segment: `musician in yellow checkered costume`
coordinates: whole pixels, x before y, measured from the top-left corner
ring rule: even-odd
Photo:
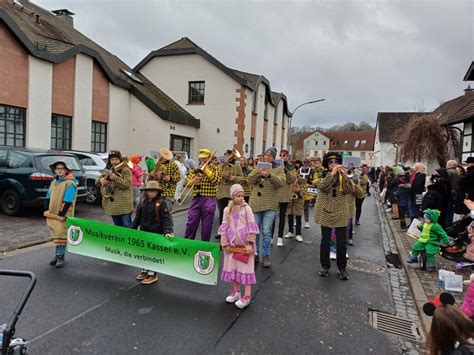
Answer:
[[[199,149],[198,156],[201,161],[201,167],[188,173],[186,180],[186,187],[193,183],[193,196],[191,205],[188,211],[188,219],[185,234],[185,238],[191,239],[195,239],[197,230],[201,221],[201,240],[205,241],[209,241],[210,239],[216,206],[216,198],[218,187],[222,180],[221,167],[210,163],[213,157],[212,151],[206,149]]]

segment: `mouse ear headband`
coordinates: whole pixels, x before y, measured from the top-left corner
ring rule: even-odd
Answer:
[[[441,295],[437,296],[433,299],[424,304],[423,309],[424,313],[429,316],[433,316],[435,310],[443,305],[454,305],[455,301],[454,297],[451,294],[447,293],[442,293]]]

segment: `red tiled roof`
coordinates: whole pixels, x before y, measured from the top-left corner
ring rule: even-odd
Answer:
[[[374,147],[375,133],[375,129],[364,131],[342,131],[322,132],[322,134],[330,139],[329,150],[332,151],[373,151]],[[365,144],[361,142],[365,140]]]

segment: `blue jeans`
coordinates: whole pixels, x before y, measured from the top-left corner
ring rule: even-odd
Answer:
[[[410,196],[409,200],[408,201],[408,217],[411,219],[420,217],[419,216],[419,209],[417,206],[415,202],[415,197]]]
[[[260,233],[256,235],[256,244],[257,254],[260,255],[260,244],[259,239],[261,233],[263,237],[262,244],[262,251],[261,256],[270,256],[270,247],[272,238],[273,230],[273,225],[277,215],[277,211],[268,210],[270,211],[254,212],[255,220],[256,223],[259,227]]]
[[[67,245],[57,245],[55,248],[55,253],[57,257],[63,257],[65,256],[66,246]]]
[[[130,228],[132,224],[131,213],[128,213],[126,214],[111,216],[113,220],[114,225],[123,227]]]

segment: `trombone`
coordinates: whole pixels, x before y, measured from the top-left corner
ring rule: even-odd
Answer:
[[[181,206],[189,195],[193,190],[195,182],[194,181],[190,181],[183,189],[183,190],[180,197],[179,197],[177,201],[177,205]],[[212,159],[216,153],[215,149],[212,154],[209,158],[208,161],[199,167],[193,170],[194,174],[198,176],[202,176],[204,173],[204,171],[207,167],[212,161]]]

